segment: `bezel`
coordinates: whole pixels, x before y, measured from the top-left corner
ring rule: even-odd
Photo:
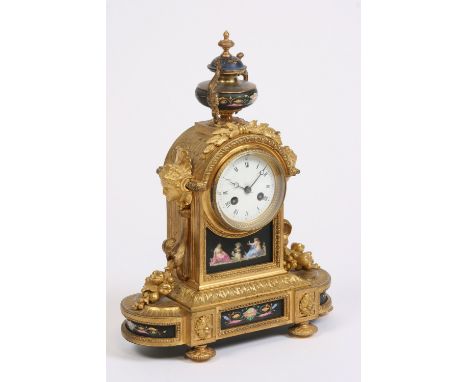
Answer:
[[[216,218],[221,225],[230,230],[246,233],[255,231],[263,227],[271,221],[276,216],[284,201],[286,190],[286,178],[284,169],[279,159],[265,149],[245,147],[240,150],[224,157],[221,165],[216,173],[210,195],[210,200],[212,209]],[[263,213],[257,218],[248,222],[243,222],[234,220],[225,215],[218,207],[216,200],[216,194],[220,177],[225,169],[234,161],[247,154],[259,157],[266,162],[273,172],[275,184],[275,189],[271,203]]]

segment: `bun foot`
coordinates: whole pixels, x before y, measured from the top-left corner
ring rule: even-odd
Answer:
[[[216,355],[216,351],[212,348],[211,348],[206,345],[202,345],[200,346],[196,346],[194,347],[190,350],[185,353],[185,356],[193,361],[198,362],[202,362],[207,361]]]
[[[288,329],[288,331],[291,336],[300,337],[302,338],[309,337],[316,333],[318,329],[317,328],[316,326],[308,322],[304,322],[293,326]]]

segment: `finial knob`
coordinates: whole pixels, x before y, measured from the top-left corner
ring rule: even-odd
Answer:
[[[229,49],[233,47],[235,45],[233,41],[229,39],[229,32],[227,31],[225,31],[223,35],[224,37],[224,39],[219,41],[218,44],[223,50],[222,57],[229,57],[230,55]]]

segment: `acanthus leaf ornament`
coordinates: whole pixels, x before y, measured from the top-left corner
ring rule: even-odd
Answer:
[[[198,339],[203,340],[210,338],[212,329],[211,321],[210,317],[206,315],[202,315],[196,320],[194,328],[195,333],[198,338]]]
[[[208,154],[225,142],[242,134],[256,134],[263,135],[274,140],[278,145],[282,145],[280,134],[280,132],[273,129],[266,123],[258,123],[254,120],[250,122],[237,121],[224,123],[223,127],[214,129],[211,137],[206,141],[207,145],[203,151],[204,154]]]
[[[288,162],[289,167],[293,169],[293,174],[291,175],[296,175],[301,171],[295,167],[297,159],[297,156],[292,149],[288,146],[283,146],[279,149],[286,158],[287,163]]]
[[[313,310],[313,301],[312,297],[309,293],[305,293],[300,300],[299,305],[299,309],[300,313],[304,316],[308,316],[312,314]]]
[[[248,122],[240,120],[232,122],[227,122],[222,125],[219,125],[213,130],[212,135],[206,142],[206,146],[203,151],[203,154],[207,155],[209,154],[226,142],[241,135],[251,134],[262,135],[273,140],[278,146],[281,153],[291,170],[291,175],[295,175],[299,173],[299,171],[295,166],[297,157],[293,150],[288,146],[283,146],[280,134],[280,132],[272,128],[266,123],[259,123],[255,120]]]

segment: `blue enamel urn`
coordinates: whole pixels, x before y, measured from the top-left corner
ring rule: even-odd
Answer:
[[[199,102],[212,109],[212,114],[215,122],[222,121],[230,121],[233,114],[250,105],[254,102],[257,96],[257,89],[255,84],[248,81],[247,67],[242,63],[243,53],[239,53],[234,57],[228,50],[234,46],[234,42],[229,39],[229,34],[226,30],[223,41],[222,39],[218,44],[223,50],[222,54],[211,61],[207,68],[214,73],[213,79],[202,82],[197,86],[195,93]]]

